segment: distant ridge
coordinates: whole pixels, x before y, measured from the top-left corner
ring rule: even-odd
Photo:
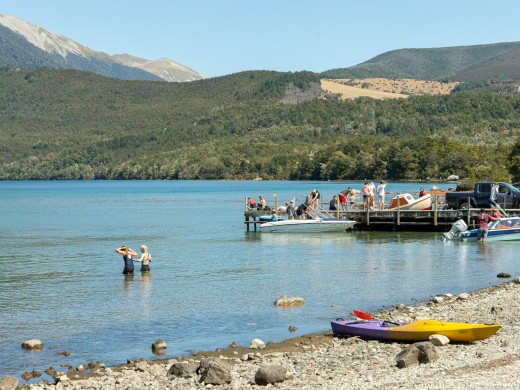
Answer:
[[[392,78],[403,78],[427,80],[475,81],[485,79],[497,79],[511,81],[520,81],[520,62],[513,59],[518,59],[520,47],[520,42],[509,42],[483,45],[436,48],[402,49],[386,52],[358,65],[346,68],[339,68],[326,71],[319,75],[324,78],[373,78],[377,77]]]
[[[192,81],[206,78],[194,71],[169,59],[162,59],[153,61],[142,59],[128,55],[111,56],[103,52],[93,50],[74,41],[64,36],[48,31],[43,28],[9,15],[0,14],[0,66],[11,68],[32,68],[45,67],[61,69],[68,68],[89,71],[104,76],[133,80],[141,80]]]
[[[165,80],[173,82],[186,81],[192,81],[206,78],[193,70],[175,62],[167,58],[163,58],[156,60],[147,60],[127,54],[117,54],[112,56],[113,59],[123,65],[135,68],[138,68],[160,77]]]

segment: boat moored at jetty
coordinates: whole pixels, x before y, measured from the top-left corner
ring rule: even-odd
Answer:
[[[267,222],[260,225],[260,230],[263,232],[299,233],[304,232],[344,232],[352,228],[357,223],[354,221],[345,219],[325,218],[314,218],[312,219],[303,219],[283,220]]]
[[[520,217],[515,216],[513,217],[508,217],[499,219],[490,223],[488,230],[487,241],[501,241],[520,240]],[[477,242],[477,236],[478,228],[468,230],[466,223],[461,219],[453,223],[451,230],[443,235],[443,240],[457,240],[467,242]]]
[[[401,210],[431,210],[431,195],[427,194],[423,196],[416,199],[409,193],[404,193],[392,199],[392,200],[388,208],[390,210],[394,210],[398,208]]]

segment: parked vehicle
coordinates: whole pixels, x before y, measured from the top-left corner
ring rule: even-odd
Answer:
[[[504,209],[520,209],[520,190],[508,183],[502,182],[477,182],[474,187],[474,191],[464,191],[446,192],[445,197],[445,202],[448,208],[456,209],[481,208],[479,207],[489,208],[491,205],[490,201],[491,187],[494,183],[499,184],[496,202],[499,205]]]

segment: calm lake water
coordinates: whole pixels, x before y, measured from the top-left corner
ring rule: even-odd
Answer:
[[[329,329],[331,319],[348,316],[352,309],[371,311],[385,305],[422,301],[434,294],[470,291],[498,283],[496,276],[500,271],[518,275],[518,242],[500,242],[484,245],[441,242],[440,233],[416,232],[354,232],[316,235],[272,234],[246,231],[243,213],[244,196],[265,196],[269,203],[274,203],[273,193],[283,202],[317,188],[327,200],[335,193],[349,186],[360,190],[362,183],[307,182],[115,181],[84,181],[80,182],[0,182],[0,373],[17,376],[26,371],[43,369],[63,363],[82,364],[92,360],[112,365],[141,357],[152,358],[151,343],[160,338],[168,342],[167,357],[229,346],[233,341],[246,347],[254,337],[266,341],[277,341],[307,333]],[[141,244],[147,244],[153,256],[150,276],[141,276],[138,265],[133,276],[122,276],[123,260],[113,250],[124,243],[138,251]],[[287,310],[277,309],[272,303],[282,295],[298,295],[306,299],[303,307]],[[424,183],[388,183],[387,192],[416,192]],[[40,338],[47,348],[33,354],[21,349],[21,342],[34,338]],[[427,190],[433,185],[448,189],[447,183],[427,183]],[[287,330],[292,324],[299,329],[293,334]],[[69,358],[57,354],[69,350]]]

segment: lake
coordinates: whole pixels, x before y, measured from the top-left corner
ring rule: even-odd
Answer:
[[[269,342],[329,329],[331,319],[348,316],[352,309],[371,311],[386,305],[424,301],[434,294],[467,292],[499,283],[498,272],[518,273],[518,242],[496,242],[485,245],[440,241],[441,233],[417,232],[353,232],[308,235],[247,232],[244,223],[244,197],[263,195],[273,205],[275,193],[282,204],[294,196],[318,189],[326,200],[347,187],[361,189],[362,182],[161,181],[50,181],[46,182],[0,182],[0,310],[0,373],[19,377],[22,372],[56,367],[63,363],[83,364],[89,361],[101,361],[110,366],[141,357],[152,360],[151,344],[158,338],[168,342],[167,357],[186,355],[192,351],[221,349],[234,342],[247,347],[254,337]],[[150,275],[141,275],[138,264],[134,275],[122,276],[123,260],[114,250],[121,245],[128,245],[136,251],[145,243],[153,256]],[[386,192],[417,192],[421,186],[452,187],[447,183],[390,183]],[[282,295],[297,295],[306,299],[303,307],[283,310],[275,307],[273,302]],[[46,347],[40,352],[23,351],[20,343],[33,338],[41,339]],[[293,334],[288,331],[289,325],[299,328]],[[70,351],[69,358],[57,353]]]

